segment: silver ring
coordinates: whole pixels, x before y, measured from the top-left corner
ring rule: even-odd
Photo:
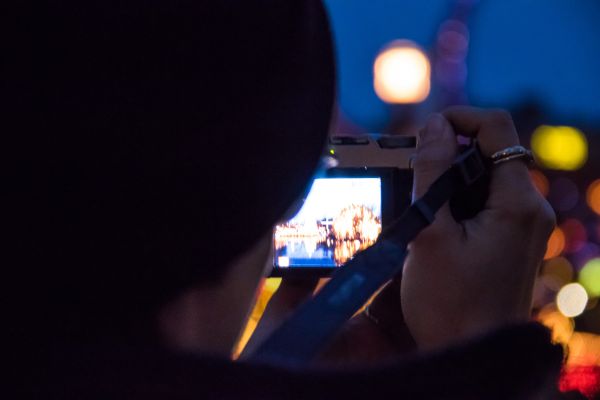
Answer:
[[[524,146],[516,145],[500,150],[491,155],[491,160],[493,164],[497,164],[508,161],[518,159],[523,161],[528,164],[533,163],[534,159],[532,151],[525,148]]]

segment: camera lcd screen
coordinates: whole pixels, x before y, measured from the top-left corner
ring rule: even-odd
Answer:
[[[300,211],[292,218],[286,222],[278,225],[274,228],[274,267],[279,268],[332,268],[340,266],[353,257],[355,253],[374,244],[382,228],[382,181],[380,177],[337,177],[315,179]]]

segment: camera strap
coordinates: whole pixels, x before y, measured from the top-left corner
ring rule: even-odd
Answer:
[[[401,272],[407,252],[407,246],[420,232],[434,221],[435,213],[458,191],[473,184],[486,173],[485,162],[475,144],[459,155],[450,168],[433,183],[425,194],[411,205],[390,227],[383,231],[376,243],[370,247],[358,253],[332,276],[330,280],[314,297],[299,307],[297,311],[266,339],[251,357],[252,361],[274,364],[283,364],[293,366],[306,365],[321,351],[351,317],[385,284]]]

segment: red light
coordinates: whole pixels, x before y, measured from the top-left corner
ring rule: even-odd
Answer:
[[[573,253],[579,251],[585,244],[587,240],[587,233],[585,228],[579,220],[571,218],[564,221],[560,226],[561,230],[564,232],[566,239],[566,245],[564,251],[567,253]]]
[[[600,366],[569,366],[564,368],[561,374],[559,382],[559,388],[561,392],[578,391],[590,399],[598,398],[596,396],[600,395]]]

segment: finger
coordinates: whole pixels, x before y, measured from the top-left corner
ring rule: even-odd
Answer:
[[[464,135],[472,138],[476,138],[483,154],[488,157],[500,150],[520,144],[517,132],[511,117],[507,112],[499,110],[486,110],[465,106],[456,106],[445,110],[443,114],[458,134]],[[485,208],[494,209],[513,209],[522,205],[524,201],[531,202],[535,197],[535,189],[531,181],[526,165],[518,160],[500,163],[494,166],[491,177],[489,198]]]
[[[414,161],[413,201],[424,195],[434,181],[450,167],[457,154],[458,148],[456,137],[451,126],[441,114],[432,114],[429,118],[426,125],[419,135],[419,141],[417,147],[417,152]],[[452,235],[460,227],[452,217],[447,203],[437,212],[435,222],[422,233],[426,236],[435,235]]]
[[[473,138],[477,138],[482,152],[485,156],[490,156],[497,151],[501,149],[519,144],[519,139],[510,114],[502,110],[485,110],[473,107],[465,106],[453,106],[441,112],[458,134]]]

